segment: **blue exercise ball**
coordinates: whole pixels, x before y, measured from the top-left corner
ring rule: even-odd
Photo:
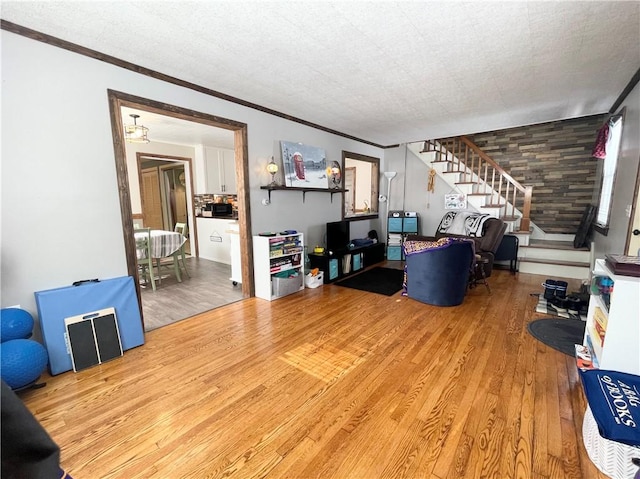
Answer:
[[[34,320],[32,316],[28,311],[18,308],[4,308],[0,310],[0,342],[3,342],[16,339],[22,339],[30,337],[34,326]]]
[[[48,356],[45,347],[36,341],[25,339],[17,339],[0,343],[0,377],[13,389],[18,389],[29,385],[35,382],[45,369],[48,361]]]

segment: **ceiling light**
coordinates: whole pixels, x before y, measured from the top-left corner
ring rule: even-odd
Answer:
[[[147,128],[142,125],[137,125],[136,119],[140,116],[136,114],[130,114],[129,116],[133,118],[134,123],[129,125],[125,125],[125,141],[132,143],[149,143],[150,141],[147,136],[148,132],[148,128]]]

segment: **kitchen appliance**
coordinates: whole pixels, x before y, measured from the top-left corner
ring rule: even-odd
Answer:
[[[211,216],[216,217],[220,216],[225,217],[232,216],[233,212],[233,206],[229,203],[208,203],[205,207],[205,211],[211,212]]]

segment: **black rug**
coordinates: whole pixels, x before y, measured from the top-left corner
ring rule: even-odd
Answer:
[[[402,289],[402,285],[404,273],[403,270],[381,267],[376,267],[334,283],[337,285],[384,295],[390,296],[396,293]]]
[[[585,327],[585,322],[578,319],[568,319],[547,318],[531,321],[527,327],[530,334],[535,338],[554,349],[570,356],[575,356],[575,349],[574,345],[583,343]]]

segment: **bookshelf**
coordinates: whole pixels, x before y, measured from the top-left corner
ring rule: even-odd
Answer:
[[[273,300],[296,292],[304,289],[304,249],[302,233],[284,234],[272,236],[253,236],[254,254],[255,295],[260,298],[268,300]]]
[[[640,278],[615,274],[608,268],[603,259],[597,259],[593,271],[593,278],[583,344],[590,353],[594,367],[640,375]]]

